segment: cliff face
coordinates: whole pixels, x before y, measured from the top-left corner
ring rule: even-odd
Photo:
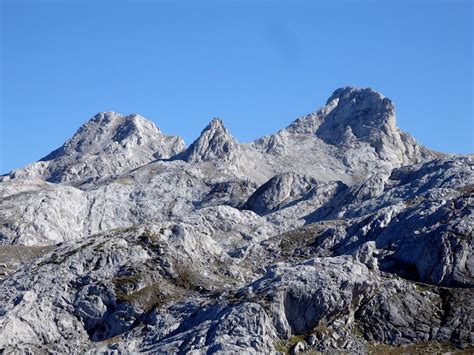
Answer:
[[[336,90],[320,110],[301,118],[275,134],[248,144],[239,144],[219,119],[214,119],[187,149],[180,137],[167,136],[142,116],[101,113],[82,126],[68,142],[39,161],[0,178],[0,349],[9,352],[34,352],[55,351],[64,353],[115,350],[121,352],[223,352],[346,351],[364,353],[408,344],[409,350],[448,351],[458,348],[472,349],[474,262],[472,250],[474,217],[474,165],[473,156],[451,156],[434,153],[397,128],[393,103],[371,89],[344,88]]]

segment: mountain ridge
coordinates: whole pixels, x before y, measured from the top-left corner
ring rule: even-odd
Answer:
[[[187,148],[179,137],[163,135],[155,125],[136,114],[125,116],[112,112],[98,114],[81,127],[71,139],[41,160],[0,179],[0,353],[135,353],[257,353],[350,352],[368,355],[376,350],[441,352],[474,351],[474,303],[474,155],[441,155],[417,144],[413,138],[396,127],[394,103],[373,90],[346,87],[335,91],[322,109],[298,119],[273,135],[240,145],[219,119],[213,119]]]
[[[336,90],[327,101],[326,105],[314,113],[295,120],[289,126],[270,136],[263,137],[246,144],[239,143],[225,127],[221,119],[213,119],[191,145],[185,148],[183,140],[177,136],[166,136],[151,122],[136,114],[125,116],[112,112],[99,113],[83,125],[69,141],[37,162],[11,172],[10,177],[38,176],[52,182],[68,181],[72,183],[121,173],[157,159],[181,159],[191,163],[219,160],[228,164],[237,165],[236,169],[244,171],[253,164],[258,164],[251,169],[263,171],[259,176],[246,172],[251,179],[261,183],[277,173],[285,173],[279,167],[290,164],[307,146],[307,166],[296,171],[319,178],[320,171],[309,168],[315,165],[333,167],[322,180],[342,180],[347,183],[359,182],[372,170],[379,170],[383,164],[388,169],[410,163],[430,160],[441,155],[418,144],[411,136],[397,128],[394,107],[390,100],[372,89],[358,89],[351,87],[344,87]],[[86,161],[95,168],[90,169],[78,159],[79,153],[99,155],[97,163]],[[109,165],[106,170],[99,171],[104,165]]]

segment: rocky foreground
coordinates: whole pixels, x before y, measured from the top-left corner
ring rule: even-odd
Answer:
[[[153,124],[137,114],[123,116],[112,112],[100,113],[84,124],[70,140],[41,160],[0,177],[0,353],[100,353],[104,352],[197,353],[309,353],[343,351],[354,353],[425,352],[474,352],[474,259],[472,250],[474,218],[474,156],[456,156],[432,152],[396,127],[393,102],[371,89],[344,88],[336,90],[320,110],[297,120],[275,134],[247,144],[239,144],[219,119],[214,119],[187,149],[180,137],[166,136]]]

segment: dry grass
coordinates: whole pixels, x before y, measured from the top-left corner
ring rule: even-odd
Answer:
[[[30,261],[46,253],[55,249],[56,247],[55,245],[49,246],[33,246],[11,245],[0,245],[0,263],[18,262],[22,262],[22,263]]]

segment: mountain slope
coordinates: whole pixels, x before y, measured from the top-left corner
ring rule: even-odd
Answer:
[[[186,150],[180,138],[165,136],[150,122],[137,115],[99,114],[85,125],[59,149],[33,164],[0,179],[0,353],[88,353],[104,352],[185,353],[261,353],[338,352],[365,353],[399,351],[420,352],[474,351],[474,252],[474,156],[441,155],[419,145],[396,126],[393,102],[371,89],[342,88],[335,91],[321,110],[299,119],[277,133],[248,144],[239,144],[219,119],[214,119]]]

